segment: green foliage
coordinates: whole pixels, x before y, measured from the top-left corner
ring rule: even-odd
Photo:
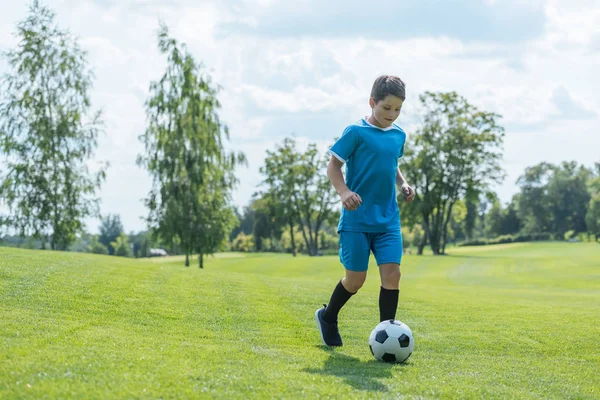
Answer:
[[[99,241],[109,250],[110,255],[115,255],[115,249],[112,245],[116,240],[124,231],[124,229],[119,215],[108,215],[101,218]]]
[[[114,255],[121,257],[132,257],[133,255],[129,242],[128,237],[125,233],[121,233],[114,242],[111,242],[111,246],[114,250]]]
[[[0,175],[0,194],[9,208],[8,223],[22,235],[49,241],[52,249],[66,249],[84,229],[83,222],[88,216],[98,216],[98,200],[95,195],[105,177],[105,164],[93,173],[89,172],[87,164],[94,154],[102,124],[99,111],[92,114],[89,94],[93,75],[87,68],[87,56],[70,33],[56,26],[54,12],[35,0],[31,6],[27,17],[16,26],[17,46],[5,54],[10,71],[0,80],[0,151],[6,155],[7,167]]]
[[[447,239],[448,228],[455,202],[470,193],[481,193],[486,191],[491,184],[500,182],[504,175],[500,163],[502,156],[500,150],[503,142],[504,130],[497,123],[498,115],[479,110],[456,93],[435,93],[427,92],[420,96],[421,105],[424,110],[423,123],[413,136],[413,141],[407,145],[404,160],[409,181],[416,187],[416,198],[411,207],[421,215],[423,226],[434,254],[443,253]]]
[[[245,252],[250,252],[254,250],[254,239],[252,235],[248,235],[242,232],[240,232],[234,240],[231,247],[232,251]]]
[[[133,256],[137,258],[150,257],[150,250],[153,246],[153,241],[150,233],[146,231],[136,233],[130,233],[129,238],[129,242],[131,243],[132,247]]]
[[[88,247],[88,251],[95,254],[103,254],[107,255],[109,254],[109,250],[108,249],[103,243],[99,241],[99,237],[95,234],[92,238],[90,243]]]
[[[415,225],[411,227],[402,226],[401,230],[402,232],[403,248],[417,247],[421,241],[425,233],[421,225]]]
[[[211,254],[220,249],[237,221],[231,205],[230,192],[237,182],[234,173],[235,166],[246,163],[243,153],[230,153],[224,150],[223,143],[229,136],[227,127],[221,123],[217,111],[221,107],[217,97],[218,88],[213,87],[209,76],[203,75],[202,68],[184,46],[169,36],[167,27],[162,25],[158,33],[158,45],[161,52],[167,56],[167,68],[161,79],[150,84],[150,96],[146,103],[146,108],[149,124],[141,138],[145,147],[145,154],[138,156],[138,164],[146,168],[154,180],[152,189],[145,201],[149,211],[147,222],[153,232],[167,242],[177,244],[186,255],[186,266],[189,265],[189,253],[198,252],[201,268],[204,255]]]
[[[586,223],[590,234],[594,235],[597,241],[600,236],[600,192],[594,196],[590,200],[586,216]]]
[[[275,151],[267,151],[266,164],[259,169],[264,178],[262,185],[267,188],[261,195],[267,202],[270,216],[278,221],[279,230],[286,224],[290,232],[294,231],[298,226],[309,255],[317,255],[319,248],[319,233],[326,222],[331,222],[336,215],[332,207],[338,203],[337,195],[326,174],[326,170],[329,158],[320,154],[315,143],[308,144],[306,151],[302,152],[297,149],[295,138],[291,137],[286,137],[281,144],[277,145]],[[297,243],[294,235],[290,235],[292,252],[295,256]]]
[[[567,231],[572,230],[578,233],[587,231],[585,220],[588,205],[591,197],[587,186],[592,174],[589,169],[574,162],[564,162],[559,165],[547,163],[541,163],[527,169],[517,182],[521,190],[518,199],[519,216],[524,222],[523,232],[548,231],[562,237]]]
[[[547,241],[554,240],[553,234],[545,232],[547,233],[535,233],[512,235],[505,235],[499,236],[495,238],[490,239],[486,239],[482,238],[463,242],[458,245],[460,246],[476,246],[489,245],[511,243],[528,242],[543,241]]]

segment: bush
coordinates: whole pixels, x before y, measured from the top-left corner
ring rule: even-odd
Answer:
[[[98,240],[98,236],[94,235],[87,249],[90,253],[97,254],[103,254],[108,255],[109,253],[108,248]]]
[[[524,234],[520,234],[516,236],[514,242],[520,242],[541,241],[547,241],[552,240],[554,239],[552,234],[545,232],[543,233],[536,233]]]
[[[325,256],[339,256],[339,250],[337,249],[330,249],[332,248],[328,249],[321,250],[321,254]]]
[[[575,237],[576,234],[574,230],[570,230],[566,232],[565,232],[564,236],[564,240],[568,241],[569,240]]]
[[[132,257],[133,255],[131,247],[128,240],[128,236],[122,232],[117,238],[114,242],[111,242],[111,246],[113,247],[115,251],[114,255],[121,257]]]
[[[484,239],[474,239],[476,240],[466,241],[461,243],[457,246],[476,246],[489,245],[488,240]]]
[[[240,232],[233,242],[231,247],[233,251],[246,252],[251,252],[254,248],[254,239],[253,235],[247,235],[242,232]]]
[[[509,235],[504,235],[491,239],[477,239],[470,241],[466,241],[458,245],[460,246],[474,246],[489,245],[511,243],[523,242],[542,241],[546,241],[553,240],[552,234],[548,233],[533,233],[529,234],[520,234],[515,236]]]

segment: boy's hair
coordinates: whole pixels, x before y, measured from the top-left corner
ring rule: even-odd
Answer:
[[[375,102],[376,103],[384,99],[386,96],[391,95],[398,97],[404,101],[405,99],[405,84],[399,77],[391,75],[380,75],[375,81],[372,88],[371,95]]]

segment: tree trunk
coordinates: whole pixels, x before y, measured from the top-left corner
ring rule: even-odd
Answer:
[[[188,251],[186,251],[185,266],[188,267],[189,267],[189,255]]]
[[[419,255],[423,255],[423,251],[427,241],[427,236],[425,235],[423,235],[419,244],[418,245],[417,254]]]
[[[438,227],[435,226],[435,217],[432,222],[434,226],[432,230],[429,219],[424,216],[423,221],[423,225],[425,232],[425,236],[429,243],[431,248],[434,255],[439,255],[439,239],[440,235],[439,232]]]
[[[453,201],[449,206],[445,217],[445,221],[443,223],[443,228],[442,241],[443,239],[442,245],[441,254],[445,254],[445,250],[447,241],[447,227],[452,215],[452,211],[454,203]]]
[[[304,227],[304,223],[302,221],[301,216],[299,219],[299,223],[303,237],[309,255],[313,255],[311,253],[311,245],[309,240],[306,235],[306,231]]]
[[[296,250],[294,234],[293,229],[293,222],[290,220],[289,224],[290,230],[291,244],[292,250],[292,254],[295,258],[296,256]]]
[[[203,255],[201,252],[199,255],[199,268],[203,269],[204,268],[203,261]]]

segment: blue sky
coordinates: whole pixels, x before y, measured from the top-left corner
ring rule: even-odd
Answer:
[[[411,1],[381,3],[360,1],[272,0],[46,0],[57,13],[58,23],[78,36],[96,76],[92,97],[94,107],[103,109],[107,135],[101,138],[97,158],[112,163],[101,191],[101,213],[119,213],[127,231],[145,228],[140,218],[146,213],[141,200],[150,188],[150,177],[134,163],[137,155],[143,148],[137,137],[145,128],[144,104],[150,81],[161,77],[165,63],[157,49],[155,33],[160,19],[166,22],[174,36],[185,43],[223,89],[221,117],[231,130],[230,148],[246,152],[250,165],[237,171],[241,183],[234,194],[238,206],[246,205],[260,180],[259,169],[263,163],[265,152],[293,132],[301,144],[316,142],[323,151],[346,125],[369,113],[368,96],[373,80],[381,73],[399,74],[407,83],[407,100],[398,122],[410,135],[416,124],[418,95],[426,90],[454,90],[479,107],[502,114],[501,122],[506,129],[504,166],[509,176],[497,191],[505,202],[517,191],[515,181],[525,168],[541,161],[558,162],[571,159],[589,165],[600,160],[600,101],[598,97],[600,56],[600,8],[595,0],[525,0]],[[16,44],[13,34],[15,24],[27,14],[27,2],[13,1],[3,5],[0,20],[0,51]],[[88,220],[89,231],[97,231],[98,221]],[[0,61],[0,74],[8,71],[5,63]]]

